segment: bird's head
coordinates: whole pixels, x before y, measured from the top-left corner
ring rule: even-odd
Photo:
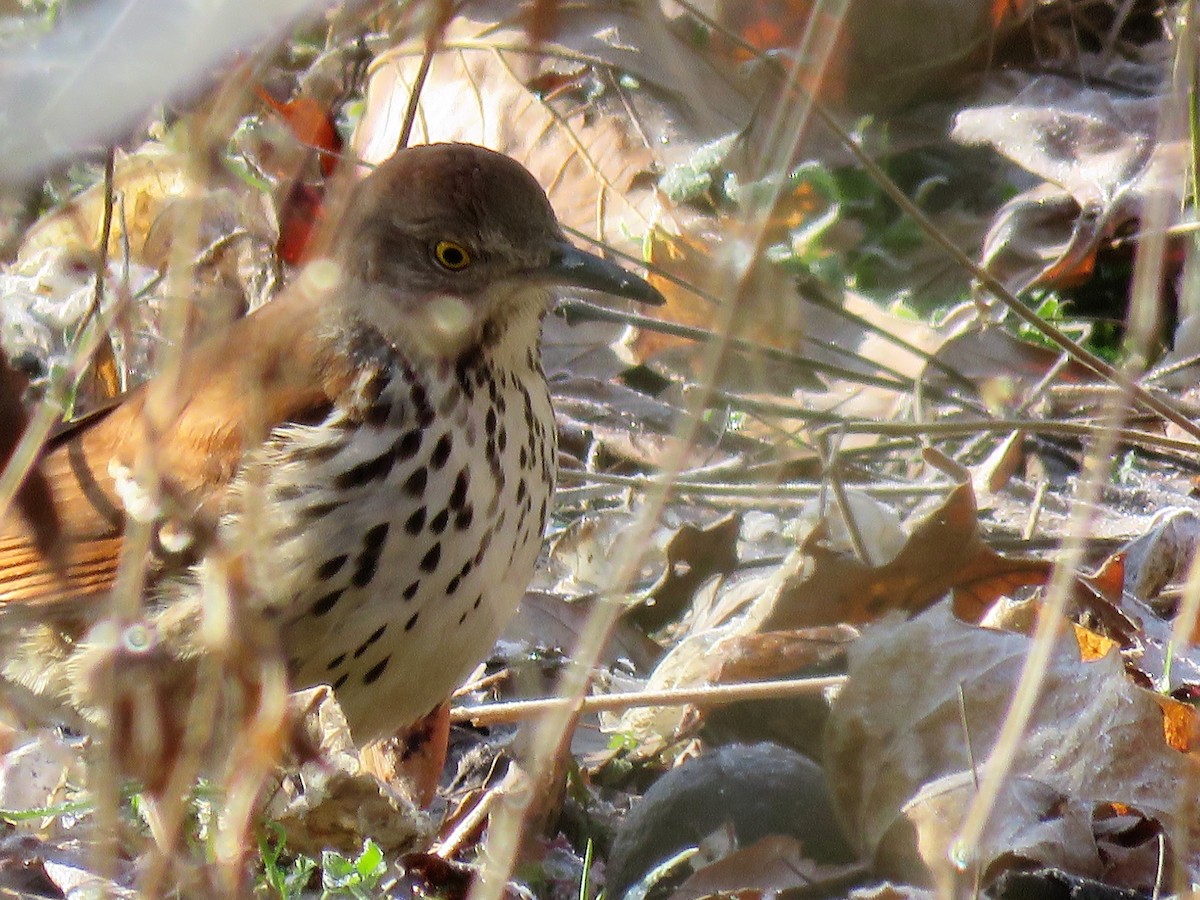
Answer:
[[[470,144],[436,144],[403,149],[373,171],[352,191],[333,241],[333,254],[362,307],[358,312],[387,337],[415,344],[440,355],[451,355],[481,341],[494,341],[511,329],[535,329],[556,285],[586,288],[657,305],[664,298],[644,280],[599,257],[577,249],[567,241],[543,189],[524,167],[507,156]]]

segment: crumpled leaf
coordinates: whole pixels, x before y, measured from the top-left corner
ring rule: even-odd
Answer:
[[[1007,779],[980,843],[974,849],[974,857],[980,861],[985,885],[1006,869],[1050,866],[1068,871],[1099,874],[1102,867],[1090,825],[1090,804],[1073,802],[1049,785],[1023,774]],[[958,874],[951,871],[947,849],[952,846],[977,787],[977,773],[957,772],[929,782],[901,809],[901,818],[884,836],[875,856],[877,863],[885,874],[927,886],[935,881],[952,882]]]
[[[1076,80],[1046,75],[1033,81],[1007,103],[959,112],[952,136],[963,144],[988,143],[1016,163],[1049,181],[1009,201],[998,214],[982,250],[982,263],[1016,293],[1036,284],[1068,284],[1090,276],[1097,244],[1138,215],[1152,193],[1179,191],[1178,173],[1186,164],[1188,150],[1183,142],[1160,144],[1154,138],[1162,101],[1159,97],[1119,99],[1110,91],[1081,87]]]
[[[364,835],[369,835],[384,849],[408,848],[427,841],[432,833],[432,824],[395,785],[387,786],[363,766],[342,712],[329,687],[320,686],[293,696],[293,707],[305,710],[303,724],[314,753],[292,773],[285,775],[267,804],[263,814],[283,828],[289,850],[313,854],[332,847],[351,854],[357,851]]]
[[[978,533],[977,512],[970,484],[960,484],[952,490],[944,503],[917,525],[901,551],[887,563],[874,567],[859,561],[855,555],[831,549],[819,528],[809,535],[798,552],[798,566],[786,579],[763,626],[767,630],[781,630],[842,622],[861,624],[898,609],[916,612],[939,600],[949,589],[954,591],[956,613],[968,621],[978,621],[996,599],[1020,586],[1045,583],[1051,567],[1046,561],[1007,558],[988,548]]]
[[[969,626],[957,621],[943,603],[906,622],[884,622],[866,632],[850,653],[849,680],[834,705],[826,735],[825,766],[846,827],[866,854],[887,853],[887,860],[904,871],[904,878],[925,884],[941,867],[951,847],[910,820],[905,808],[936,779],[965,772],[988,757],[1009,706],[1030,642],[1025,636]],[[1179,804],[1197,801],[1196,760],[1171,748],[1164,738],[1164,716],[1156,696],[1129,683],[1116,653],[1094,662],[1082,663],[1075,641],[1066,634],[1057,642],[1030,725],[1020,744],[1011,776],[1035,780],[1088,812],[1097,804],[1120,801],[1159,823],[1170,823]],[[1044,808],[1044,803],[1024,801],[1000,811],[999,831],[1011,835],[1035,824],[1035,814],[1022,826],[1020,812]],[[1166,836],[1167,859],[1184,865],[1192,878],[1200,859],[1194,834],[1185,848]],[[990,845],[979,850],[982,870],[1007,848]],[[1076,866],[1093,852],[1078,845],[1066,849]],[[914,836],[913,841],[891,834],[895,828]],[[1103,867],[1077,874],[1103,875]]]
[[[788,835],[768,835],[748,847],[737,850],[695,872],[670,895],[671,900],[699,900],[717,895],[733,894],[741,898],[770,898],[783,891],[804,888],[822,879],[822,868],[806,858],[803,847],[797,839]],[[826,873],[834,867],[825,867]]]

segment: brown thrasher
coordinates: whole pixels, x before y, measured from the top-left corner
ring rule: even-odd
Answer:
[[[229,580],[231,558],[251,609],[277,624],[292,687],[331,684],[359,743],[379,738],[429,712],[485,656],[529,584],[556,482],[556,428],[540,357],[540,326],[554,285],[581,286],[658,305],[663,298],[646,282],[568,244],[543,190],[518,162],[479,147],[451,144],[403,149],[359,183],[349,197],[326,259],[310,264],[283,295],[184,357],[175,386],[149,384],[55,438],[42,461],[61,515],[66,541],[62,567],[54,567],[11,511],[0,524],[0,624],[5,678],[80,706],[78,678],[72,675],[116,577],[127,515],[152,523],[142,628],[158,635],[172,661],[203,655],[203,641],[196,637],[203,599],[218,579]]]

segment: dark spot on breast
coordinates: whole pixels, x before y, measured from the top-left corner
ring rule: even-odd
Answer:
[[[413,457],[418,451],[421,445],[422,437],[422,431],[419,429],[412,429],[404,434],[393,446],[393,450],[397,459],[402,461]]]
[[[342,490],[364,486],[372,481],[385,478],[392,469],[394,462],[394,456],[390,447],[388,450],[373,459],[360,463],[335,477],[334,486]]]
[[[356,561],[356,568],[351,580],[352,584],[359,587],[364,587],[373,579],[389,530],[389,523],[383,521],[366,532],[363,539],[363,548]]]
[[[478,353],[473,349],[461,355],[456,362],[455,373],[457,383],[465,398],[469,401],[473,398],[475,388],[472,379],[472,372]]]
[[[305,508],[302,514],[302,518],[309,523],[317,521],[340,507],[341,501],[330,501],[319,503]]]
[[[456,575],[450,581],[447,586],[446,591],[447,596],[454,594],[461,583],[461,577]]]
[[[295,451],[295,456],[299,459],[310,462],[319,463],[327,462],[335,457],[344,448],[345,443],[339,440],[324,444]]]
[[[320,617],[325,615],[332,610],[344,592],[344,589],[331,591],[314,602],[310,610],[311,614],[316,617]]]
[[[450,416],[460,399],[460,392],[457,386],[450,385],[446,388],[443,396],[438,406],[438,412],[443,416]]]
[[[449,516],[449,511],[444,509],[433,517],[430,523],[430,530],[435,534],[440,534],[445,531],[448,524]]]
[[[294,501],[299,499],[306,493],[305,489],[297,485],[277,485],[273,492],[277,501]]]
[[[378,641],[382,637],[386,630],[386,623],[377,628],[353,653],[353,658],[357,659],[361,657],[371,645]]]
[[[426,488],[428,477],[427,469],[423,466],[413,471],[402,488],[410,495],[416,497],[421,496]]]
[[[412,535],[418,535],[424,526],[426,515],[426,506],[421,506],[411,514],[405,523],[404,527],[405,531]]]
[[[332,671],[342,665],[346,658],[346,653],[341,653],[329,661],[326,667],[327,671]]]
[[[458,474],[456,478],[455,484],[449,499],[450,508],[457,510],[461,510],[465,508],[466,497],[469,485],[470,477],[468,468],[464,467]]]
[[[349,677],[349,673],[347,672],[338,677],[333,683],[332,687],[336,691],[343,687]]]
[[[506,428],[502,427],[499,430],[497,437],[497,447],[502,454],[506,449],[508,441],[508,437]]]
[[[480,565],[490,544],[491,539],[494,533],[494,526],[487,529],[484,533],[477,551],[472,560],[476,566]]]
[[[474,601],[472,605],[472,609],[479,609],[482,601],[482,594],[480,594]]]
[[[415,625],[417,621],[419,616],[419,612],[414,612],[410,618],[407,621],[404,627],[406,631],[411,631]]]
[[[516,494],[516,500],[519,502],[525,499],[527,492],[527,486],[525,478],[521,477],[518,483]]]
[[[404,601],[411,601],[415,596],[419,588],[420,584],[419,580],[411,583],[406,587],[402,594]]]
[[[472,523],[473,517],[473,507],[468,505],[455,517],[455,526],[457,530],[464,531],[468,529]]]
[[[485,430],[490,440],[494,436],[497,426],[497,414],[494,405],[488,409],[485,420]]]
[[[452,447],[452,439],[451,434],[447,432],[438,441],[430,457],[430,464],[435,470],[439,470],[444,467],[449,458]]]
[[[525,469],[528,464],[528,449],[523,445],[519,451],[519,465],[521,469]]]
[[[318,569],[317,574],[319,579],[324,580],[328,580],[338,573],[348,560],[348,556],[344,554],[326,560]]]
[[[370,685],[381,677],[385,671],[390,660],[390,656],[384,658],[367,670],[362,679],[364,685]]]
[[[384,425],[390,417],[392,410],[392,403],[388,400],[376,400],[367,410],[364,416],[364,422],[369,425],[377,427]]]
[[[441,547],[440,542],[434,544],[424,556],[419,564],[422,571],[429,572],[435,571],[440,561],[441,553]]]

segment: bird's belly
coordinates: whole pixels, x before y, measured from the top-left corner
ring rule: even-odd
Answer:
[[[425,714],[452,691],[489,651],[526,589],[535,566],[550,505],[556,462],[553,418],[545,385],[539,380],[530,388],[509,391],[500,414],[494,397],[483,391],[460,399],[459,407],[420,429],[419,439],[405,439],[406,430],[382,428],[362,435],[333,454],[311,452],[305,437],[268,467],[267,495],[291,499],[274,505],[260,567],[272,602],[285,608],[283,642],[295,688],[325,683],[332,685],[358,742],[381,737]],[[391,462],[377,462],[388,449],[404,447]]]

